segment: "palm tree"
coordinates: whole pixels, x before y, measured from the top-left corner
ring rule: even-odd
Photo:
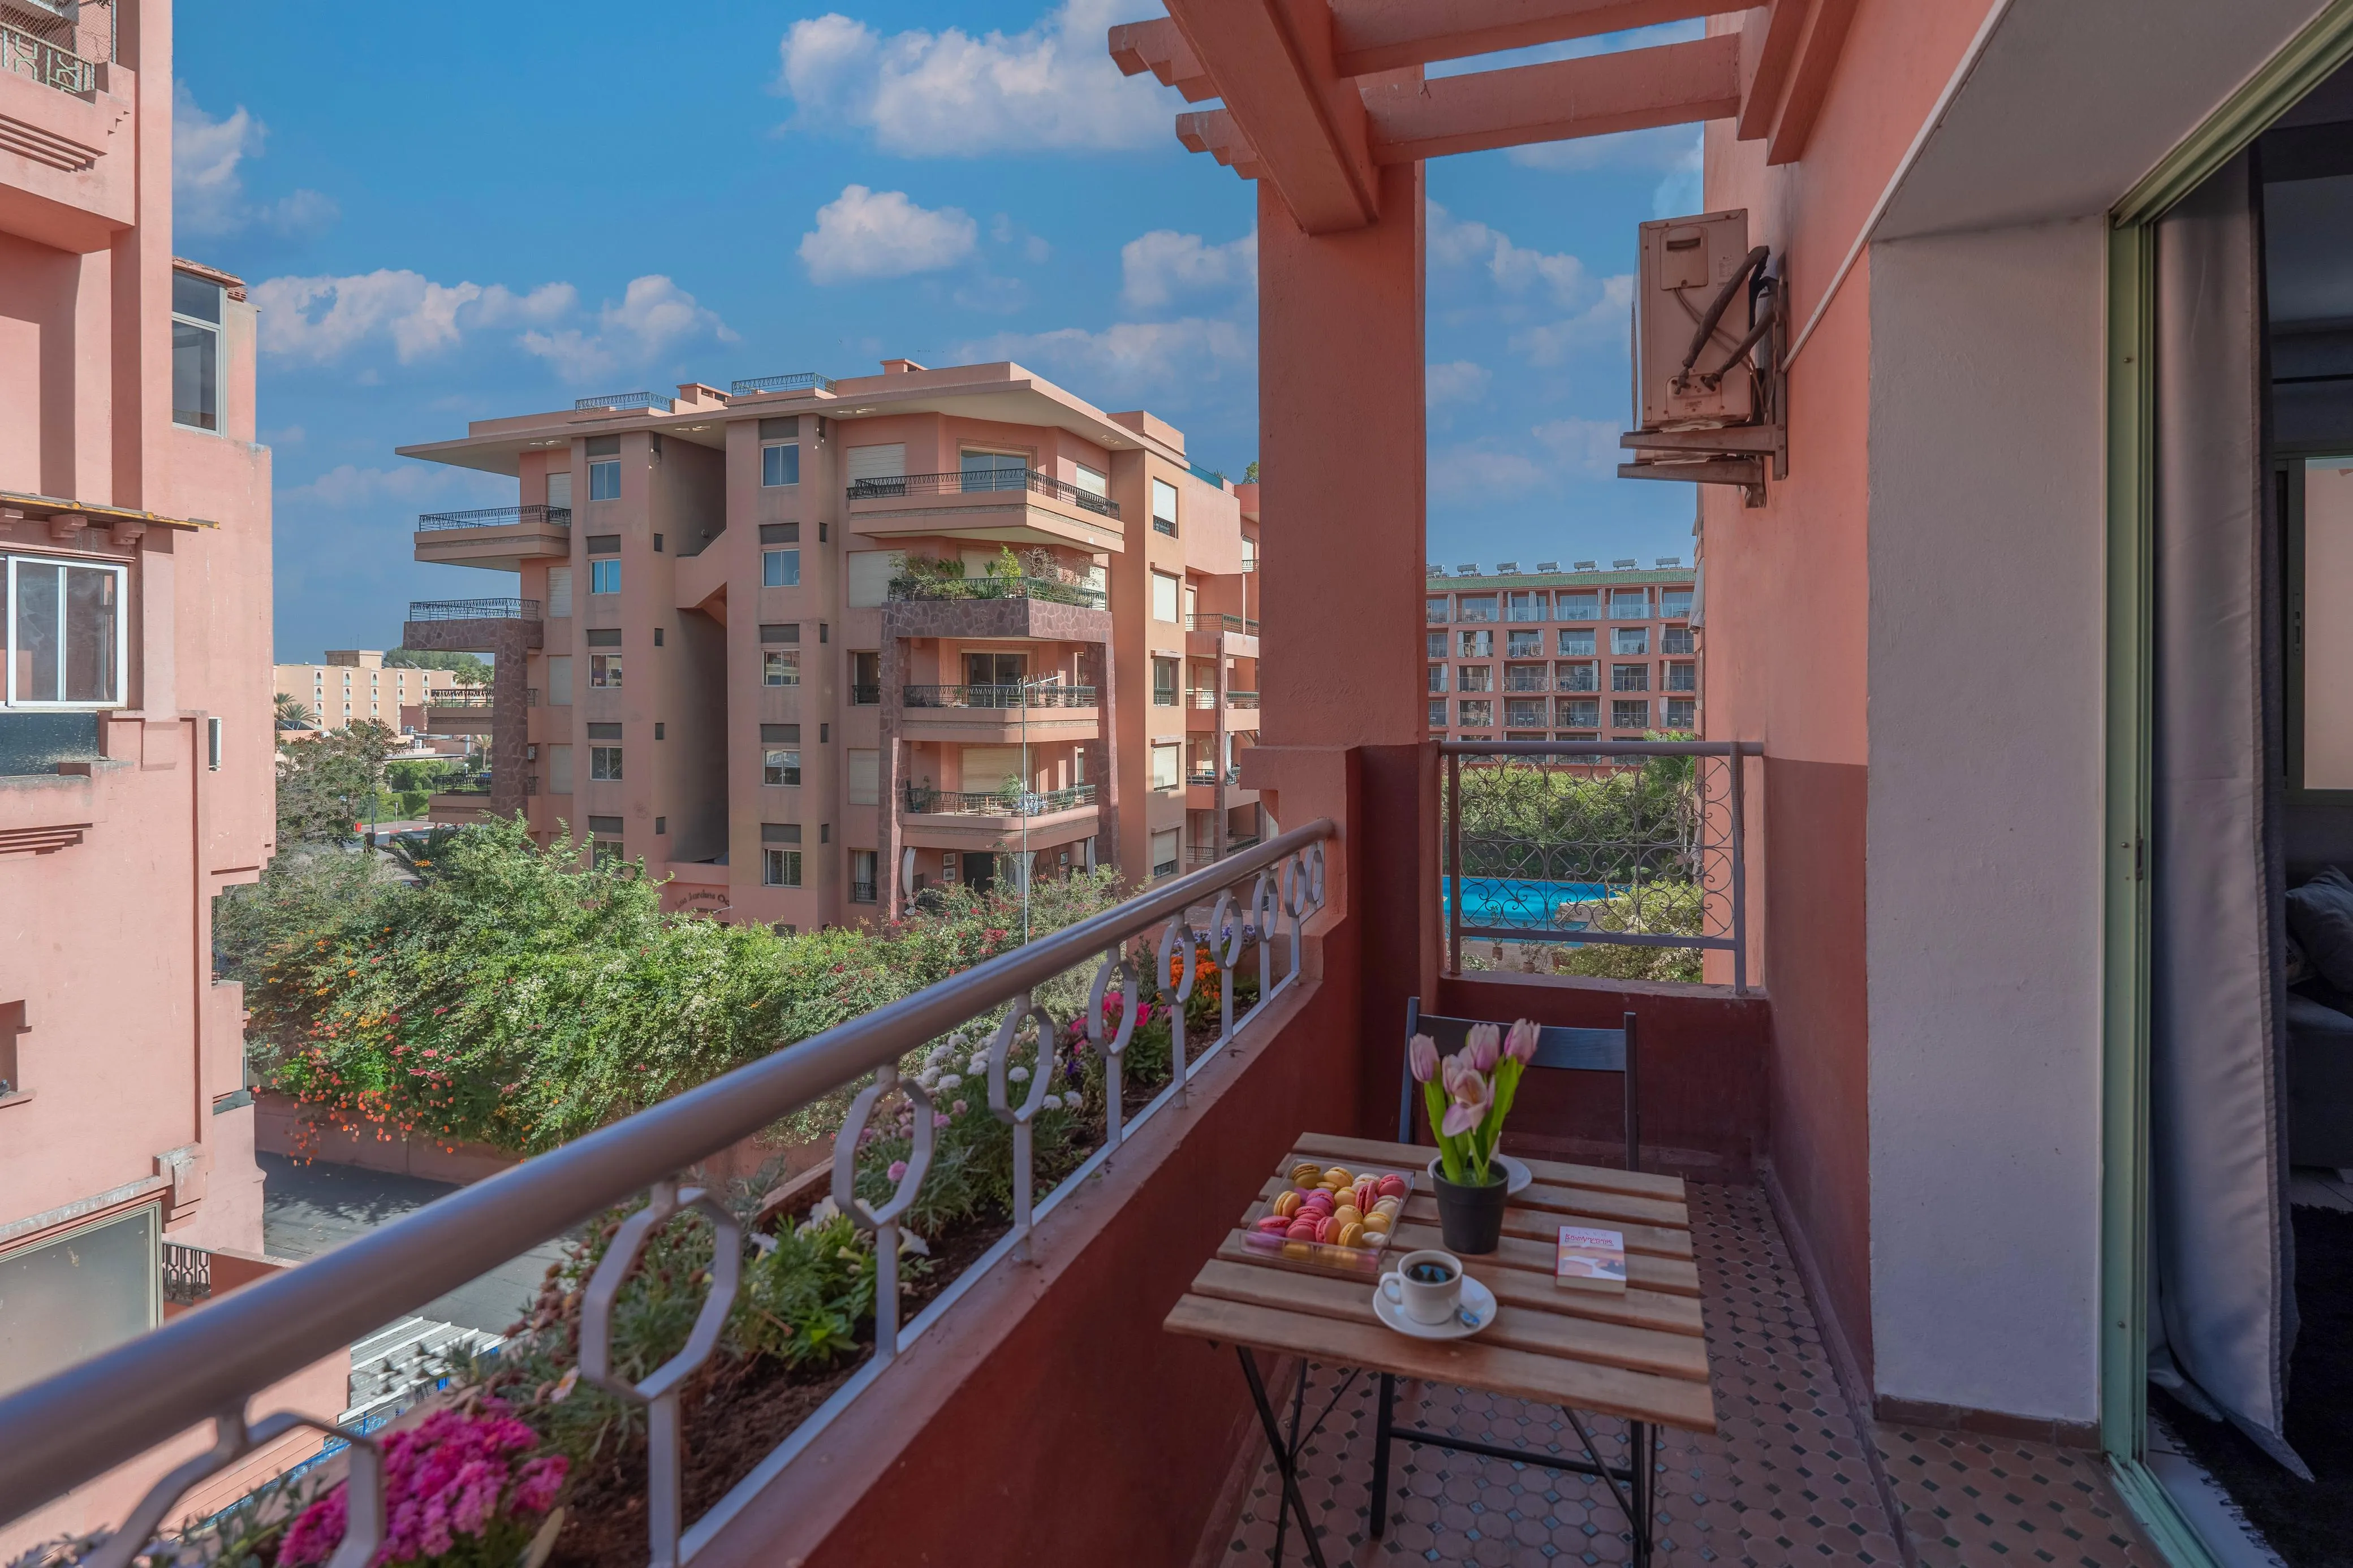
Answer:
[[[311,709],[297,698],[288,693],[279,692],[274,695],[274,718],[276,727],[280,730],[298,730],[311,727],[315,720]]]
[[[423,881],[436,874],[436,868],[448,847],[464,830],[460,826],[437,825],[413,837],[404,834],[391,838],[386,853],[401,870]]]

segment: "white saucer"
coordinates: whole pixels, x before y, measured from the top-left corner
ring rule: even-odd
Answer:
[[[1463,1276],[1460,1310],[1469,1311],[1475,1321],[1467,1325],[1461,1321],[1460,1311],[1455,1319],[1439,1325],[1423,1324],[1407,1316],[1401,1307],[1391,1301],[1377,1283],[1373,1291],[1373,1307],[1377,1318],[1388,1328],[1417,1339],[1438,1341],[1460,1339],[1473,1334],[1493,1323],[1499,1307],[1493,1291],[1474,1278]]]
[[[1533,1180],[1532,1171],[1524,1163],[1512,1156],[1498,1154],[1495,1158],[1504,1165],[1507,1175],[1507,1196],[1516,1194],[1530,1185]],[[1440,1173],[1443,1156],[1431,1158],[1426,1169],[1434,1183]]]

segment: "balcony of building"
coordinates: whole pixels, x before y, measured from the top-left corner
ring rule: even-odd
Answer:
[[[1186,616],[1187,654],[1194,658],[1211,659],[1225,657],[1256,658],[1260,657],[1259,621],[1236,615],[1196,613]]]
[[[1103,733],[1099,690],[1092,685],[907,685],[902,688],[902,703],[899,716],[900,731],[908,741],[993,745],[1101,740]]]
[[[977,471],[908,475],[855,480],[846,489],[846,502],[852,528],[872,536],[944,536],[1008,543],[1060,546],[1089,552],[1124,552],[1125,538],[1119,504],[1107,497],[1034,470],[1002,468]]]
[[[1057,577],[983,576],[946,578],[899,577],[890,583],[881,613],[885,636],[902,637],[939,637],[965,640],[1036,640],[1101,644],[1111,639],[1113,624],[1105,591],[1091,584]]]
[[[121,151],[136,143],[133,85],[114,60],[114,17],[111,5],[56,5],[42,0],[7,0],[0,5],[0,207],[8,231],[61,249],[86,253],[105,248],[111,237],[136,222],[137,161]]]
[[[525,561],[568,559],[572,551],[570,508],[531,504],[419,515],[414,535],[414,558],[420,563],[472,566],[505,571],[519,571]]]
[[[449,688],[429,690],[423,704],[427,734],[469,735],[491,733],[495,726],[499,705],[492,688]],[[540,694],[537,689],[525,689],[523,702],[525,709],[537,707]]]
[[[954,791],[910,783],[902,787],[898,826],[900,841],[906,847],[926,849],[1005,852],[1026,846],[1034,852],[1093,837],[1101,823],[1095,785],[1088,783],[1053,790]]]

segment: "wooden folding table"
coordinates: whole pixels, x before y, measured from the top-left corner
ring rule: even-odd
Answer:
[[[1492,1289],[1500,1302],[1496,1320],[1473,1336],[1451,1341],[1417,1341],[1381,1325],[1370,1302],[1375,1281],[1314,1270],[1248,1244],[1244,1234],[1289,1182],[1271,1173],[1260,1196],[1165,1321],[1166,1331],[1235,1347],[1282,1479],[1275,1558],[1280,1564],[1289,1511],[1299,1510],[1310,1560],[1324,1568],[1324,1558],[1298,1489],[1297,1456],[1324,1417],[1302,1428],[1308,1374],[1303,1365],[1286,1436],[1252,1354],[1259,1350],[1353,1369],[1333,1403],[1366,1371],[1381,1376],[1371,1491],[1371,1532],[1377,1538],[1387,1526],[1388,1445],[1400,1441],[1497,1458],[1602,1479],[1629,1519],[1637,1568],[1651,1561],[1658,1426],[1712,1433],[1716,1424],[1683,1184],[1679,1178],[1528,1160],[1535,1180],[1508,1204],[1497,1252],[1463,1258],[1469,1274]],[[1398,1377],[1461,1385],[1563,1407],[1586,1452],[1583,1460],[1509,1448],[1394,1424],[1392,1406]],[[1421,1170],[1434,1152],[1411,1145],[1306,1134],[1282,1162],[1416,1171],[1416,1188],[1391,1238],[1390,1257],[1442,1245],[1434,1200]],[[1557,1227],[1564,1223],[1595,1225],[1624,1233],[1630,1284],[1621,1294],[1561,1287],[1553,1279]],[[1629,1423],[1628,1464],[1603,1463],[1579,1411],[1620,1416]]]

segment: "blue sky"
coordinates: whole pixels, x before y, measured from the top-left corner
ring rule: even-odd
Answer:
[[[506,578],[407,559],[415,513],[512,500],[512,481],[396,458],[394,446],[460,435],[468,419],[561,406],[575,396],[803,370],[866,374],[887,354],[941,363],[1011,356],[1106,408],[1146,406],[1185,428],[1196,459],[1236,474],[1256,455],[1254,199],[1248,184],[1173,139],[1178,96],[1109,64],[1103,28],[1157,13],[1155,0],[869,0],[851,17],[818,4],[734,3],[660,14],[593,0],[541,15],[417,0],[396,9],[184,0],[178,13],[177,250],[245,276],[262,308],[261,437],[276,449],[277,657],[307,660],[327,646],[392,646],[408,597],[501,592]],[[1430,165],[1430,559],[1452,563],[1690,553],[1691,490],[1613,479],[1627,395],[1626,289],[1640,220],[1699,205],[1696,129],[1440,160]],[[1444,67],[1478,69],[1568,52],[1559,48]]]

